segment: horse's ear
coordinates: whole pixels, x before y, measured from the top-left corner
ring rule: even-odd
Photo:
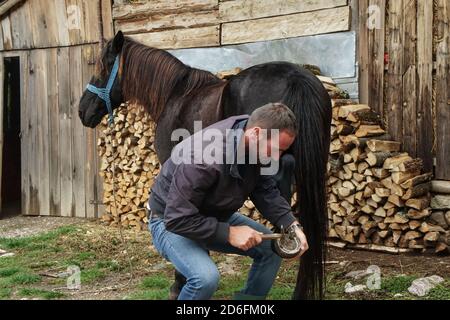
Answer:
[[[123,45],[124,41],[124,36],[122,32],[123,31],[118,31],[113,40],[112,47],[113,51],[117,54],[121,52],[122,50]]]

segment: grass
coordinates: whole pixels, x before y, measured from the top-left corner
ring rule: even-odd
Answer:
[[[125,232],[125,245],[121,240],[117,229],[103,227],[95,225],[90,227],[80,226],[71,226],[59,228],[49,232],[35,236],[17,239],[0,238],[0,248],[14,252],[15,256],[0,258],[0,299],[63,299],[74,296],[72,290],[64,294],[54,288],[65,288],[67,278],[54,278],[45,276],[45,274],[59,274],[67,271],[69,266],[80,266],[82,290],[93,290],[118,284],[128,278],[130,260],[133,266],[134,283],[128,287],[126,292],[115,292],[113,298],[119,299],[156,300],[167,299],[173,279],[173,267],[166,264],[156,251],[151,251],[148,233],[137,234]],[[381,290],[370,291],[354,294],[345,294],[344,289],[347,282],[354,284],[365,283],[365,279],[354,281],[344,277],[349,270],[336,268],[328,271],[326,282],[327,289],[325,298],[334,300],[349,299],[359,300],[376,299],[423,299],[450,300],[450,279],[429,292],[428,297],[420,298],[411,295],[407,290],[413,281],[423,275],[409,273],[405,275],[382,274]],[[232,299],[233,295],[244,287],[246,279],[252,260],[245,257],[231,257],[214,253],[212,257],[218,266],[226,262],[236,273],[222,272],[218,289],[212,299]],[[298,267],[297,262],[284,261],[274,285],[267,298],[271,300],[285,300],[291,298],[295,287]],[[81,299],[91,297],[80,294]],[[101,299],[101,295],[95,297]],[[401,294],[400,298],[395,296]]]
[[[63,293],[45,290],[32,288],[22,288],[21,290],[20,288],[18,295],[23,297],[36,298],[40,298],[48,300],[57,299],[63,298],[65,296]]]
[[[400,276],[396,276],[392,277],[382,278],[381,289],[382,290],[386,293],[392,295],[399,294],[403,294],[408,292],[408,288],[410,287],[412,283],[415,279],[419,278],[418,276],[408,275],[409,276],[401,275]]]

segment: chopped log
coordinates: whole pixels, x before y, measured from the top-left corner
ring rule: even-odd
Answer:
[[[397,167],[393,167],[392,170],[393,171],[408,172],[421,172],[423,168],[423,160],[418,158],[416,159],[409,160],[399,164]]]
[[[427,173],[417,176],[414,177],[408,180],[401,184],[401,187],[405,189],[408,189],[420,184],[430,181],[433,175],[431,174],[433,173]]]
[[[386,159],[383,165],[383,168],[386,169],[391,170],[405,162],[408,161],[412,160],[412,158],[407,154],[409,153],[402,153],[393,157]]]
[[[374,167],[382,167],[386,159],[394,157],[398,154],[397,153],[385,152],[369,152],[365,161],[371,166]]]
[[[369,106],[361,104],[357,105],[346,105],[339,107],[338,112],[338,118],[342,119],[346,119],[351,113],[362,111],[369,111],[371,110]]]
[[[408,200],[408,199],[420,197],[424,195],[428,194],[431,188],[431,183],[429,182],[421,184],[420,184],[413,187],[407,190],[402,198],[402,200]]]
[[[416,172],[393,172],[392,174],[392,178],[393,182],[397,184],[401,184],[406,181],[420,174],[420,172],[418,171]]]
[[[367,146],[370,151],[375,152],[396,152],[400,151],[401,143],[393,141],[375,140],[370,140],[368,141],[367,142]]]
[[[379,136],[385,134],[385,130],[383,129],[378,125],[361,125],[355,133],[355,135],[359,138],[368,137]]]
[[[359,110],[361,111],[350,112],[346,118],[349,122],[358,123],[361,125],[377,125],[381,126],[382,125],[382,121],[381,116],[372,110]]]
[[[412,209],[408,210],[407,215],[408,218],[416,220],[420,220],[430,216],[431,214],[431,210],[428,208],[421,210]]]
[[[421,211],[426,209],[430,204],[430,199],[429,195],[424,196],[419,198],[417,198],[410,199],[404,204],[408,207]]]

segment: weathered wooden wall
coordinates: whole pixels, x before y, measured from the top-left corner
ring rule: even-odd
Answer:
[[[19,8],[12,10],[5,15],[1,17],[0,50],[11,50],[41,48],[56,47],[94,43],[99,42],[98,9],[98,1],[74,0],[27,0],[22,3]]]
[[[18,7],[0,16],[0,71],[2,70],[3,58],[9,56],[19,57],[21,72],[21,119],[22,141],[21,149],[22,187],[22,213],[26,215],[42,215],[88,217],[97,217],[101,215],[97,201],[102,195],[102,183],[98,174],[99,158],[96,149],[97,131],[83,127],[78,116],[78,102],[85,87],[93,73],[98,52],[101,32],[107,39],[113,36],[111,1],[102,0],[102,9],[103,27],[101,31],[98,16],[99,2],[90,0],[29,0],[21,2]],[[0,85],[0,96],[3,97],[3,87]],[[4,107],[0,100],[0,111]]]
[[[98,198],[98,157],[96,151],[96,131],[83,127],[78,116],[78,102],[85,85],[89,80],[92,74],[98,47],[96,44],[60,48],[38,49],[27,51],[0,53],[1,61],[6,56],[16,56],[20,57],[21,79],[21,119],[22,143],[21,147],[22,191],[22,213],[28,215],[46,215],[88,217],[96,217],[98,213],[97,205],[90,203]]]
[[[361,103],[367,103],[383,116],[389,132],[394,139],[403,143],[404,150],[414,157],[423,158],[425,170],[432,171],[435,157],[435,179],[450,180],[450,63],[449,44],[450,30],[449,26],[450,12],[450,4],[444,0],[427,1],[413,0],[361,0],[359,6],[360,28],[359,26],[360,97]],[[375,23],[375,18],[380,20],[380,28],[369,28],[367,22]],[[377,7],[380,11],[377,18]]]
[[[300,1],[268,0],[230,0],[226,1],[212,0],[159,0],[132,2],[125,0],[115,1],[113,9],[113,15],[115,30],[121,30],[126,34],[147,45],[167,49],[217,46],[253,42],[320,34],[344,31],[349,31],[351,20],[350,7],[347,0],[322,0]]]

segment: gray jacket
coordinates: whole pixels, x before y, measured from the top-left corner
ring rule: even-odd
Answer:
[[[239,164],[195,164],[194,146],[188,156],[192,160],[189,165],[185,163],[175,164],[171,156],[163,165],[152,187],[149,202],[149,206],[153,213],[163,218],[167,230],[193,240],[224,244],[228,242],[229,228],[228,220],[243,204],[245,200],[249,197],[264,217],[277,227],[287,227],[296,221],[289,204],[280,194],[275,181],[271,176],[261,175],[259,165]],[[225,156],[230,147],[227,143],[233,142],[232,148],[236,160],[236,149],[240,136],[230,140],[230,134],[237,129],[244,129],[249,117],[248,115],[230,117],[205,129],[218,129],[226,141],[208,141],[209,146],[216,143]],[[179,143],[175,149],[195,145],[205,147],[200,131]]]

